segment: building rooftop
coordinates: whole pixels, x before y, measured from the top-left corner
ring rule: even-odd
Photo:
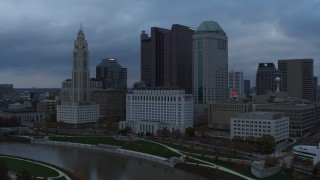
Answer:
[[[221,27],[217,22],[213,21],[203,21],[200,26],[196,29],[196,32],[223,32],[221,33],[225,34],[224,30]]]
[[[278,112],[250,112],[246,113],[240,113],[235,116],[235,118],[240,118],[251,119],[260,120],[258,119],[265,120],[275,120],[279,119],[283,117],[282,113]]]
[[[309,153],[318,154],[320,153],[320,149],[316,146],[311,146],[301,145],[297,145],[299,146],[294,146],[293,149],[295,151],[305,152]]]

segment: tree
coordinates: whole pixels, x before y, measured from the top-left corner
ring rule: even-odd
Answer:
[[[173,133],[174,137],[177,138],[181,138],[182,135],[179,129],[176,129]]]
[[[278,162],[277,158],[274,156],[266,156],[264,160],[265,164],[264,165],[265,168],[268,168],[277,166]]]
[[[185,135],[189,136],[190,137],[194,137],[195,135],[195,129],[193,127],[189,127],[185,129]]]
[[[0,161],[0,179],[3,180],[1,179],[6,180],[10,180],[9,175],[8,177],[9,168],[8,168],[6,163],[2,161]]]
[[[138,151],[142,151],[143,148],[143,144],[140,143],[137,145],[137,149]]]
[[[275,140],[273,136],[268,134],[264,134],[262,137],[258,138],[257,142],[258,148],[259,151],[263,153],[271,153],[274,149],[276,145],[276,144]]]
[[[18,172],[16,176],[17,176],[16,180],[34,180],[35,178],[31,175],[29,171],[25,169],[21,170],[23,171]]]
[[[151,148],[152,154],[156,154],[157,152],[157,147],[156,146],[152,146]]]
[[[130,148],[130,144],[129,141],[125,141],[124,145],[124,149],[129,149]]]

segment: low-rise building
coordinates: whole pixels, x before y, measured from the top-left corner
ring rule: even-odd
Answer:
[[[239,113],[243,113],[252,111],[252,105],[250,104],[236,103],[217,103],[213,104],[209,104],[208,117],[208,124],[209,128],[211,128],[219,130],[230,130],[230,118],[234,116]]]
[[[290,136],[302,136],[309,132],[313,128],[315,124],[319,122],[320,105],[318,104],[313,104],[293,103],[269,103],[265,104],[258,104],[254,107],[256,111],[271,112],[280,112],[284,114],[286,116],[290,118],[290,124],[289,128],[290,132]]]
[[[88,123],[92,123],[97,122],[97,121],[99,117],[99,105],[89,102],[84,103],[86,102],[81,103],[75,102],[74,103],[70,102],[70,103],[65,102],[63,103],[57,107],[57,122],[61,121],[65,123],[75,124]]]
[[[120,129],[124,129],[126,126],[130,126],[135,133],[143,132],[144,133],[148,132],[155,133],[159,129],[166,128],[170,131],[178,129],[182,132],[184,132],[186,128],[193,126],[193,100],[191,94],[185,94],[185,90],[165,89],[143,89],[139,90],[133,90],[132,93],[127,93],[126,98],[126,121],[120,121],[119,126]]]
[[[21,124],[33,124],[42,123],[44,120],[45,122],[45,113],[43,112],[38,112],[34,110],[30,109],[11,109],[9,110],[4,110],[2,115],[5,116],[9,117],[12,116],[16,116]]]
[[[231,139],[236,136],[240,137],[244,139],[249,136],[257,138],[261,138],[264,134],[268,134],[274,137],[276,143],[281,143],[285,141],[289,136],[289,117],[284,117],[282,113],[270,112],[250,112],[248,113],[240,113],[235,116],[231,118],[230,130],[231,134]]]
[[[317,145],[319,146],[310,146],[302,145],[294,146],[293,149],[293,154],[294,154],[293,158],[302,161],[306,161],[310,163],[311,164],[316,165],[320,160],[320,144]]]

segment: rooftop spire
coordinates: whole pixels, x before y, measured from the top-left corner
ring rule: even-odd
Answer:
[[[83,31],[83,23],[80,23],[80,31]]]

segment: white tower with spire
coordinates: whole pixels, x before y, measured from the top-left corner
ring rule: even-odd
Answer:
[[[77,35],[77,38],[74,43],[73,58],[72,82],[72,89],[71,101],[74,102],[86,102],[90,101],[90,80],[89,59],[88,43],[85,39],[85,36],[83,32],[82,25],[81,25],[79,31]]]
[[[97,89],[102,89],[102,81],[91,81],[90,77],[89,62],[89,57],[88,44],[86,40],[83,32],[83,28],[81,23],[80,29],[77,35],[77,38],[74,43],[73,56],[72,79],[68,79],[62,82],[61,99],[61,105],[58,105],[57,110],[57,122],[61,121],[67,123],[75,124],[84,123],[89,123],[96,122],[99,117],[99,106],[90,101],[90,95],[92,90]]]

